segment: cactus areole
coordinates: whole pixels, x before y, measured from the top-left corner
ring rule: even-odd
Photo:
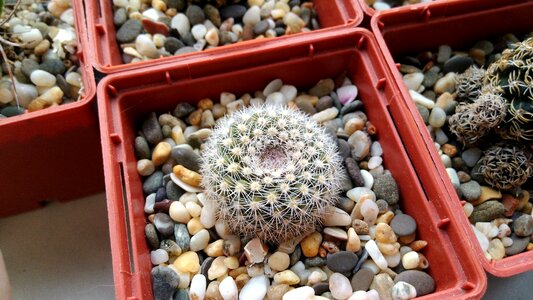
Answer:
[[[204,145],[202,152],[202,182],[208,201],[213,201],[218,209],[217,218],[225,223],[232,232],[242,237],[257,237],[267,242],[280,243],[299,236],[318,227],[325,216],[327,208],[336,204],[344,173],[340,156],[337,151],[337,143],[323,128],[300,112],[279,106],[261,106],[246,108],[226,116],[218,121],[213,132]]]

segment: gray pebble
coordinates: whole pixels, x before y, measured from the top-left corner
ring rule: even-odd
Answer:
[[[429,88],[433,86],[437,82],[438,78],[438,74],[439,70],[438,67],[433,67],[427,71],[424,75],[424,79],[422,83],[426,88]]]
[[[175,161],[176,165],[182,165],[188,169],[197,172],[200,170],[200,156],[193,151],[188,148],[177,146],[172,149],[171,156],[174,161]]]
[[[379,210],[379,214],[382,214],[387,212],[388,210],[388,204],[385,200],[381,199],[379,199],[376,201],[376,205],[377,205]]]
[[[335,86],[335,82],[330,78],[326,79],[323,79],[319,81],[316,85],[309,90],[309,94],[312,95],[319,97],[319,98],[328,95],[334,90]]]
[[[135,145],[134,145],[136,157],[139,159],[151,159],[151,152],[148,144],[145,138],[141,136],[137,136],[135,140]]]
[[[330,93],[330,97],[332,98],[334,102],[333,102],[335,107],[340,111],[342,109],[342,105],[336,93],[336,91],[335,93],[334,91]]]
[[[367,259],[369,257],[369,253],[367,252],[366,248],[364,248],[361,250],[361,254],[359,255],[359,259],[357,263],[352,272],[354,273],[358,272],[361,268],[363,264]]]
[[[363,108],[363,104],[362,101],[358,100],[354,100],[346,105],[342,106],[340,113],[342,115],[346,115],[346,114],[360,110]]]
[[[189,290],[187,289],[178,289],[174,295],[173,300],[189,300]]]
[[[295,247],[295,251],[290,255],[290,264],[291,266],[295,264],[300,260],[302,253],[300,245],[298,245]]]
[[[195,110],[195,107],[189,103],[185,102],[182,102],[178,104],[177,105],[173,112],[173,115],[178,118],[184,118],[186,117]]]
[[[187,226],[184,224],[176,223],[174,226],[174,232],[175,240],[178,245],[182,250],[184,252],[189,250],[190,244],[190,236],[188,232]]]
[[[237,22],[237,20],[242,18],[246,12],[247,10],[245,6],[241,5],[228,5],[220,10],[220,14],[222,19],[225,20],[229,18],[234,18]]]
[[[468,201],[473,201],[479,198],[481,194],[481,187],[478,182],[472,180],[467,182],[460,185],[460,189],[464,198]]]
[[[208,20],[209,19],[216,27],[220,27],[222,22],[219,10],[215,7],[212,5],[208,4],[204,6],[203,10]]]
[[[327,265],[330,270],[334,272],[344,273],[348,273],[352,272],[358,261],[357,255],[350,251],[341,251],[332,254],[328,254],[327,259]]]
[[[351,153],[350,149],[350,146],[346,140],[342,139],[338,139],[337,142],[338,149],[339,153],[343,159],[349,158]]]
[[[429,122],[430,110],[425,107],[420,105],[416,105],[417,108],[419,113],[423,120],[425,124],[428,124]]]
[[[178,201],[181,196],[186,192],[178,186],[172,181],[168,181],[166,184],[166,193],[169,200]]]
[[[315,295],[320,295],[328,291],[329,291],[329,284],[326,282],[321,282],[313,285],[312,288],[314,289],[315,293]]]
[[[205,15],[203,11],[199,6],[195,5],[189,5],[185,13],[188,18],[191,25],[192,26],[196,25],[197,24],[202,24],[205,20]]]
[[[485,40],[481,40],[475,44],[473,48],[479,49],[483,50],[486,55],[487,55],[491,54],[494,50],[494,45],[489,41]]]
[[[214,258],[212,257],[207,257],[202,263],[201,265],[200,272],[203,275],[207,278],[208,278],[208,271],[212,264],[214,260]]]
[[[66,81],[64,77],[60,74],[59,74],[57,75],[56,76],[56,81],[59,88],[63,91],[64,95],[64,97],[68,98],[72,98],[71,91],[69,84]]]
[[[377,199],[384,199],[389,205],[393,205],[399,202],[399,192],[397,184],[390,172],[385,172],[380,175],[375,177],[374,182],[373,190],[376,195]]]
[[[67,69],[65,66],[65,64],[62,60],[54,58],[50,59],[48,59],[39,65],[39,69],[40,69],[54,75],[60,74],[64,74]]]
[[[403,236],[407,236],[412,234],[415,233],[417,227],[416,222],[412,217],[406,214],[397,214],[391,221],[390,225],[393,230],[397,235],[401,237]]]
[[[176,51],[185,46],[183,42],[178,39],[174,37],[167,37],[167,38],[165,41],[164,46],[165,50],[172,54],[174,54]]]
[[[7,106],[0,110],[0,114],[6,117],[10,117],[22,114],[25,112],[24,108],[15,106]]]
[[[452,50],[450,46],[446,45],[441,45],[439,48],[437,58],[437,62],[439,63],[443,63],[447,61],[450,58]]]
[[[518,218],[513,222],[513,226],[514,232],[517,236],[523,237],[527,237],[531,236],[532,233],[533,235],[533,218],[530,214],[524,214]]]
[[[261,35],[265,33],[269,28],[269,23],[267,20],[263,20],[255,24],[255,25],[253,29],[254,34],[257,35]]]
[[[467,56],[455,56],[446,61],[443,67],[443,73],[446,74],[450,72],[461,73],[462,73],[467,69],[474,63],[473,59]]]
[[[150,245],[151,249],[158,249],[160,244],[159,241],[158,234],[157,236],[157,231],[154,225],[152,224],[147,224],[145,227],[145,236],[147,240],[149,245]]]
[[[313,115],[317,112],[315,108],[314,108],[312,104],[306,101],[299,101],[296,103],[298,108],[303,112],[309,115]]]
[[[487,201],[475,207],[473,211],[469,218],[470,222],[474,224],[478,222],[489,222],[503,215],[504,211],[505,211],[504,207],[502,203],[498,201]]]
[[[319,256],[315,256],[317,257],[310,258],[306,258],[304,262],[305,266],[310,267],[321,267],[326,265],[327,261],[326,259]]]
[[[353,158],[349,157],[344,160],[344,164],[353,184],[354,184],[354,187],[360,187],[364,186],[364,180],[359,167],[357,163]]]
[[[159,188],[163,185],[163,173],[160,171],[155,171],[153,174],[146,178],[146,179],[143,184],[143,190],[146,196],[152,193],[156,193]]]
[[[416,270],[410,270],[399,273],[395,278],[393,282],[403,281],[410,284],[414,286],[417,293],[417,297],[425,295],[431,293],[435,290],[435,282],[433,278],[428,274],[424,272]]]
[[[175,271],[166,266],[155,266],[151,271],[153,287],[153,292],[154,300],[168,300],[173,296],[174,292],[177,287],[179,283],[179,277]]]
[[[162,213],[156,213],[154,219],[154,225],[160,234],[165,237],[171,236],[174,232],[174,223],[173,221],[168,214]]]
[[[181,253],[181,249],[178,244],[175,241],[168,239],[161,241],[160,246],[160,248],[166,251],[170,254],[172,255],[176,255],[177,253]]]
[[[162,201],[166,199],[167,199],[166,188],[162,186],[161,187],[157,189],[156,194],[155,201],[158,202]]]
[[[352,276],[351,283],[352,288],[354,292],[362,290],[363,291],[367,291],[369,288],[374,278],[374,274],[370,269],[364,268],[358,271]]]
[[[461,157],[465,163],[468,167],[474,167],[479,160],[482,154],[481,150],[479,148],[475,147],[476,148],[470,148],[466,150],[462,153]]]
[[[127,12],[125,8],[120,8],[116,10],[114,14],[114,25],[118,27],[122,26],[127,20],[128,19]]]
[[[33,26],[31,26],[39,30],[40,31],[42,36],[45,37],[48,35],[49,31],[49,27],[46,23],[42,22],[38,22],[34,23]]]
[[[178,11],[183,11],[185,8],[187,4],[187,1],[185,0],[163,0],[167,5],[168,8],[174,8]]]
[[[522,252],[526,249],[528,244],[530,240],[530,237],[519,237],[515,234],[513,234],[509,237],[513,240],[513,244],[510,246],[505,248],[505,252],[508,256],[517,254]]]
[[[27,77],[29,78],[32,72],[39,69],[39,65],[35,60],[26,58],[22,61],[21,66],[22,73]]]
[[[134,19],[129,19],[119,28],[116,34],[117,41],[120,43],[128,43],[133,42],[142,31],[143,29],[142,23],[138,20]]]
[[[162,130],[155,112],[152,112],[146,119],[143,123],[142,126],[142,130],[145,137],[148,142],[154,145],[155,145],[160,142],[163,138]]]
[[[319,112],[332,107],[333,105],[333,99],[329,96],[325,96],[320,98],[317,104],[316,109]]]
[[[355,202],[352,200],[346,197],[340,197],[339,200],[338,207],[345,211],[345,212],[350,213],[353,209],[355,205]]]

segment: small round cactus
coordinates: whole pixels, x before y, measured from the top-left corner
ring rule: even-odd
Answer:
[[[526,182],[529,176],[533,175],[532,157],[531,153],[526,150],[514,145],[496,145],[485,151],[484,156],[479,160],[480,166],[479,170],[487,183],[496,188],[503,190],[509,190],[518,187]]]
[[[458,137],[458,140],[467,144],[475,144],[483,137],[488,134],[490,130],[498,126],[504,119],[506,112],[506,101],[501,95],[488,92],[482,92],[475,102],[467,104],[465,103],[460,104],[456,109],[456,113],[450,117],[449,121],[450,131]]]
[[[203,176],[202,183],[208,201],[214,201],[218,208],[218,219],[223,220],[233,233],[246,237],[257,237],[267,242],[278,243],[295,238],[320,225],[328,208],[337,202],[344,174],[341,158],[337,151],[337,144],[319,125],[300,112],[278,106],[253,106],[233,113],[219,120],[212,134],[203,146],[201,170]]]
[[[475,66],[470,66],[464,73],[460,74],[456,77],[456,86],[457,96],[458,100],[469,103],[473,102],[477,99],[480,94],[481,88],[483,87],[483,83],[486,72],[483,68],[479,68]]]

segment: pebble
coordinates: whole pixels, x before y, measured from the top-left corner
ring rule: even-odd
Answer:
[[[350,157],[347,157],[344,161],[345,167],[351,179],[353,184],[357,187],[365,186],[364,185],[365,183],[360,169],[358,165],[354,159]]]
[[[323,225],[328,226],[347,226],[351,224],[352,220],[349,214],[344,211],[343,210],[336,207],[331,207],[326,214],[326,216],[323,222]]]
[[[210,280],[214,280],[226,274],[227,274],[228,270],[227,266],[224,263],[224,261],[225,257],[221,256],[216,258],[215,258],[210,267],[208,271],[208,279]]]
[[[409,90],[410,95],[412,99],[416,104],[426,108],[429,109],[433,109],[431,108],[435,107],[435,102],[432,100],[415,91],[411,90]]]
[[[474,210],[469,218],[470,222],[475,224],[477,222],[488,222],[498,217],[502,216],[505,210],[503,204],[497,201],[487,201],[475,207],[474,206]]]
[[[314,232],[304,238],[300,243],[302,254],[306,257],[314,257],[318,255],[319,248],[321,243],[322,243],[322,235],[318,232]]]
[[[195,273],[199,271],[200,269],[200,263],[199,258],[196,252],[192,251],[188,251],[181,254],[181,255],[177,257],[173,264],[177,269],[178,271],[183,272]]]
[[[417,252],[412,251],[403,255],[401,260],[402,262],[403,267],[408,270],[417,268],[419,264],[420,260],[419,256]]]
[[[311,115],[311,119],[319,123],[323,123],[327,121],[333,120],[339,113],[339,111],[336,107],[332,107],[315,114],[312,117]]]
[[[40,69],[54,75],[64,74],[66,70],[65,64],[59,59],[48,59],[41,63],[39,66]],[[76,72],[72,72],[70,73],[74,73]],[[73,75],[76,76],[78,75]]]
[[[181,253],[181,249],[177,244],[177,243],[172,240],[167,240],[169,239],[161,241],[160,246],[160,248],[164,250],[170,254],[168,255],[179,256]]]
[[[153,111],[145,120],[142,125],[142,130],[147,141],[152,144],[155,145],[161,141],[163,139],[163,135],[156,115]]]
[[[407,74],[403,76],[404,83],[406,84],[407,88],[413,90],[417,91],[420,87],[421,85],[424,80],[424,74],[418,72],[414,72],[416,73]]]
[[[375,240],[370,240],[365,244],[365,248],[367,251],[369,255],[379,268],[382,270],[386,269],[388,266],[388,264],[383,255],[380,251],[377,245],[374,241]]]
[[[364,201],[361,206],[360,208],[360,212],[364,219],[364,220],[367,224],[372,225],[376,223],[377,217],[379,213],[379,209],[377,205],[374,201]]]
[[[334,272],[343,273],[348,273],[352,271],[356,265],[358,261],[357,255],[350,251],[339,251],[339,252],[327,255],[327,265],[330,270]]]
[[[154,220],[154,224],[159,233],[164,236],[169,236],[173,234],[174,232],[174,224],[172,220],[167,214],[161,213],[157,213],[155,216]]]
[[[56,83],[56,77],[53,75],[45,71],[40,70],[36,70],[31,73],[30,79],[36,86],[41,87],[50,87],[55,85]]]
[[[492,240],[491,240],[488,247],[487,252],[493,260],[498,260],[502,259],[505,255],[505,248],[501,240],[497,238],[496,238]]]
[[[445,124],[446,120],[446,113],[442,108],[438,107],[434,107],[431,111],[429,118],[429,123],[432,127],[436,128],[440,128]]]
[[[247,282],[241,290],[239,294],[239,299],[259,300],[263,300],[267,292],[269,285],[269,281],[266,276],[262,275],[262,276],[253,277]]]
[[[120,43],[128,43],[132,42],[141,34],[142,30],[143,29],[142,24],[139,20],[133,19],[129,19],[120,27],[116,34],[117,41]]]
[[[198,251],[202,250],[206,248],[209,242],[210,237],[209,232],[205,229],[203,229],[197,233],[193,236],[191,237],[190,244],[189,246],[191,251]]]
[[[530,215],[524,214],[519,217],[513,222],[513,226],[514,232],[517,236],[521,237],[525,237],[530,236],[533,234],[533,217]]]
[[[199,300],[203,300],[205,297],[207,286],[207,282],[205,276],[201,274],[195,274],[192,279],[189,290],[189,298],[192,300],[198,299]]]
[[[180,202],[178,201],[173,201],[171,205],[169,210],[169,214],[172,219],[176,222],[186,224],[191,218],[191,217],[185,206]]]
[[[220,294],[224,300],[238,300],[238,291],[237,286],[234,280],[231,276],[228,276],[221,281],[219,286],[219,290]]]
[[[415,287],[408,283],[402,281],[398,281],[392,288],[392,299],[395,300],[406,300],[414,298],[418,295],[417,294]]]
[[[268,259],[268,265],[272,270],[277,271],[281,271],[285,270],[289,267],[290,263],[290,258],[288,254],[287,253],[279,252],[280,251],[273,253]]]
[[[357,252],[361,249],[361,242],[359,237],[356,232],[354,228],[349,228],[347,234],[348,234],[348,238],[346,246],[346,250],[348,251]]]
[[[446,92],[453,93],[455,89],[456,85],[456,73],[451,72],[453,73],[448,73],[437,81],[434,86],[434,90],[437,94],[441,94]]]
[[[460,185],[460,189],[465,200],[470,201],[474,201],[478,199],[481,195],[481,187],[477,181],[471,180],[469,181]]]
[[[189,250],[190,244],[190,236],[188,232],[187,225],[178,223],[174,225],[174,232],[175,240],[179,247],[184,251],[185,251]]]
[[[161,249],[156,249],[158,250],[151,251],[150,254],[150,258],[153,265],[158,265],[164,263],[168,261],[169,257],[168,253],[165,250]]]
[[[471,229],[472,228],[477,240],[480,245],[480,246],[484,253],[485,252],[488,250],[489,245],[489,241],[487,237],[479,230],[473,225],[471,225]]]
[[[138,35],[135,41],[135,45],[136,49],[141,55],[146,56],[150,58],[157,58],[159,55],[157,48],[152,40],[149,36],[144,34],[139,34],[141,35]]]
[[[311,95],[319,97],[319,98],[330,95],[330,94],[333,90],[335,87],[335,82],[330,78],[326,78],[328,79],[323,79],[318,82],[315,86],[311,88],[308,92]]]
[[[43,37],[41,33],[38,29],[32,28],[31,29],[23,31],[24,32],[20,33],[19,38],[22,43],[25,43],[27,48],[35,48],[43,39]]]
[[[183,146],[177,146],[173,148],[172,147],[171,156],[177,165],[181,165],[190,170],[195,172],[199,172],[200,168],[200,161],[201,159],[199,155],[193,151],[189,147]]]
[[[416,222],[413,217],[410,216],[406,214],[397,214],[391,221],[390,226],[393,230],[395,234],[401,237],[404,236],[408,236],[415,233],[417,227]]]
[[[435,281],[431,276],[424,272],[416,270],[408,270],[400,273],[395,277],[394,282],[397,283],[401,281],[408,283],[415,287],[416,292],[417,296],[422,296],[431,293],[435,290]]]
[[[452,51],[451,47],[447,45],[443,45],[439,46],[437,57],[437,62],[440,63],[445,63],[450,58]]]
[[[247,10],[245,6],[241,5],[228,5],[228,6],[221,8],[220,11],[221,18],[224,19],[233,18],[237,20],[242,18],[245,14]]]
[[[290,270],[285,270],[274,275],[274,282],[278,284],[296,285],[296,284],[300,283],[300,279],[297,274]]]
[[[149,244],[152,249],[157,249],[159,246],[159,240],[155,226],[152,224],[147,224],[145,227],[145,235],[147,240]]]
[[[179,279],[177,275],[171,268],[164,266],[155,266],[151,271],[152,280],[153,288],[153,293],[154,299],[161,300],[166,300],[171,298],[179,283]]]
[[[357,161],[359,161],[366,157],[370,153],[371,140],[369,136],[366,132],[360,130],[355,132],[349,137],[348,142],[351,146],[351,154],[353,158]]]
[[[381,274],[376,275],[373,280],[370,286],[370,289],[375,290],[376,290],[378,294],[380,299],[391,299],[391,295],[392,287],[394,286],[394,282],[390,276],[388,274],[384,273],[379,273]]]
[[[349,279],[347,278],[343,275],[339,273],[335,273],[330,276],[329,283],[330,290],[333,297],[337,299],[346,299],[350,297],[353,292]]]
[[[390,172],[386,172],[382,174],[375,177],[373,190],[377,198],[383,199],[390,205],[394,205],[398,203],[399,199],[399,192],[397,184]]]
[[[361,177],[363,178],[363,182],[364,182],[363,186],[370,189],[371,188],[373,187],[374,183],[374,178],[370,172],[366,170],[360,170]]]
[[[364,268],[362,268],[354,274],[351,280],[351,283],[353,291],[367,291],[369,288],[374,278],[374,274],[371,270]]]
[[[509,237],[513,240],[511,246],[505,248],[505,254],[508,256],[514,255],[523,252],[527,247],[530,240],[530,237],[519,237],[515,234],[513,234]]]
[[[358,94],[358,90],[356,86],[354,85],[347,85],[337,89],[337,95],[339,99],[340,102],[344,105],[345,105],[351,102],[356,98]]]
[[[342,229],[335,227],[326,227],[323,231],[324,234],[336,238],[340,240],[347,240],[348,236],[347,237],[347,232]]]
[[[219,281],[213,281],[209,283],[209,284],[206,291],[205,300],[223,300],[223,299],[219,291],[219,287],[220,283]]]
[[[471,58],[467,56],[461,56],[457,55],[445,61],[443,68],[443,73],[447,73],[451,72],[458,73],[462,73],[467,69],[474,63],[472,58]]]
[[[310,299],[315,295],[315,291],[312,287],[306,286],[302,287],[300,287],[293,290],[291,290],[284,294],[282,300],[306,300]]]

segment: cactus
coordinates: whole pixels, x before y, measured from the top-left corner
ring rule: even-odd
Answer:
[[[470,66],[464,73],[460,74],[456,77],[456,85],[457,97],[459,101],[470,103],[474,102],[480,94],[486,72],[483,68],[479,68],[475,66]]]
[[[505,50],[500,59],[489,66],[485,79],[488,88],[502,95],[508,102],[507,116],[501,130],[499,131],[503,138],[528,142],[533,140],[533,41],[533,37],[522,42],[515,44],[514,48]]]
[[[202,183],[208,201],[214,201],[218,207],[218,219],[223,220],[232,232],[243,237],[258,237],[263,240],[274,243],[280,243],[299,236],[318,227],[325,216],[327,208],[337,203],[344,172],[341,158],[337,151],[336,142],[316,123],[300,112],[278,106],[255,106],[240,110],[219,120],[212,134],[203,146],[201,170],[203,176]]]
[[[496,145],[485,151],[484,155],[479,162],[480,166],[479,171],[487,183],[496,188],[503,190],[509,190],[518,187],[526,182],[529,176],[533,174],[532,156],[530,152],[515,145]]]
[[[464,103],[460,104],[456,109],[456,113],[450,117],[449,122],[450,131],[456,135],[459,141],[468,144],[474,144],[489,133],[491,129],[496,127],[502,122],[505,117],[506,111],[506,100],[500,95],[485,91],[479,95],[478,99],[473,103],[468,104]]]

